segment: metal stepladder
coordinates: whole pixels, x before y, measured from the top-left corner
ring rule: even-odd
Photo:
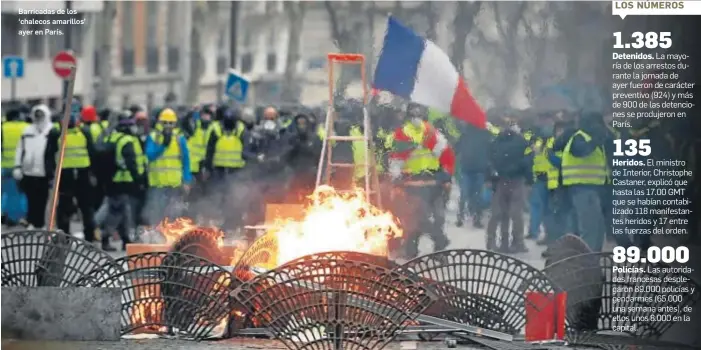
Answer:
[[[382,203],[373,141],[371,117],[367,110],[368,89],[364,55],[358,54],[329,53],[327,57],[328,61],[329,93],[329,104],[325,124],[325,135],[322,146],[322,150],[318,166],[316,181],[316,187],[326,184],[331,184],[331,176],[334,168],[354,168],[362,165],[351,163],[333,163],[333,146],[335,142],[363,142],[365,154],[364,173],[364,193],[368,202],[382,209]],[[334,130],[334,123],[337,114],[334,107],[334,64],[345,64],[360,65],[363,94],[362,100],[363,104],[363,136],[337,135]]]

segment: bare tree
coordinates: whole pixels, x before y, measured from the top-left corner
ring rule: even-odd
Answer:
[[[476,17],[482,6],[482,2],[473,2],[461,1],[457,3],[456,13],[452,26],[454,34],[454,39],[451,50],[450,56],[451,60],[459,72],[463,73],[463,66],[465,58],[467,37],[474,27]]]
[[[99,72],[100,82],[96,90],[95,104],[99,106],[106,105],[111,91],[112,83],[112,76],[113,44],[112,46],[114,22],[117,14],[116,2],[112,1],[106,1],[102,12],[96,15],[99,19],[96,24],[101,26],[100,31],[98,56]]]
[[[211,1],[209,2],[199,2],[193,3],[191,17],[192,15],[192,23],[190,35],[190,67],[189,76],[187,81],[186,96],[185,100],[187,104],[193,105],[199,102],[199,97],[201,78],[204,73],[205,67],[205,61],[203,55],[207,40],[214,40],[216,36],[211,35],[213,31],[221,21],[220,18],[221,2]]]
[[[437,31],[437,27],[439,19],[438,10],[440,4],[432,1],[424,1],[422,4],[422,11],[425,15],[427,24],[426,34],[426,38],[434,42],[437,40],[438,35]]]
[[[329,20],[330,30],[333,42],[340,52],[345,53],[353,53],[364,52],[360,50],[368,44],[364,42],[366,36],[362,34],[367,30],[363,16],[356,16],[367,10],[365,2],[339,2],[325,1],[324,4]],[[359,72],[350,72],[343,69],[339,71],[338,80],[335,84],[335,94],[339,96],[344,95],[347,88],[353,79],[359,78]]]
[[[293,102],[298,101],[300,89],[296,78],[297,74],[297,66],[300,60],[301,54],[301,34],[303,26],[306,4],[301,1],[286,1],[284,6],[287,16],[289,32],[287,48],[287,55],[285,65],[284,82],[282,94],[282,100],[288,102]]]

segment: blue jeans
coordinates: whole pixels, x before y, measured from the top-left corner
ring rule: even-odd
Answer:
[[[530,219],[528,233],[528,237],[537,237],[542,223],[544,223],[544,219],[547,214],[548,208],[548,197],[547,180],[538,179],[532,186],[529,198],[530,214]]]
[[[589,246],[595,252],[601,252],[606,234],[606,226],[604,222],[604,214],[603,216],[600,196],[601,186],[587,185],[574,185],[567,188],[569,198],[572,205],[572,212],[574,219],[576,232]]]
[[[15,222],[16,222],[25,217],[27,213],[27,197],[19,189],[17,182],[12,176],[12,169],[2,169],[2,198],[1,205],[2,215]]]
[[[485,207],[483,197],[483,193],[485,181],[485,174],[481,172],[462,171],[459,184],[460,186],[460,195],[458,203],[458,219],[460,220],[464,218],[466,214],[473,216],[476,221],[480,221]]]

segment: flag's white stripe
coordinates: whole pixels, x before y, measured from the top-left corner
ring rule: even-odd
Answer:
[[[444,113],[450,113],[454,92],[458,84],[459,75],[449,58],[439,47],[427,39],[426,44],[420,61],[418,66],[414,88],[411,97],[412,101],[428,106],[434,107]]]

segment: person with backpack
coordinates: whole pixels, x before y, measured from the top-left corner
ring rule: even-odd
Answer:
[[[106,251],[115,251],[116,249],[110,245],[109,238],[113,232],[117,232],[122,241],[122,250],[126,250],[126,245],[131,242],[129,233],[135,229],[134,213],[133,209],[134,199],[138,194],[146,190],[146,160],[140,143],[136,135],[137,128],[134,116],[128,109],[118,114],[118,122],[115,129],[108,137],[105,143],[109,148],[109,152],[114,156],[111,170],[112,176],[107,187],[106,200],[107,214],[102,225],[104,233],[102,237],[102,249]]]
[[[515,121],[507,121],[508,127],[502,130],[493,141],[489,149],[489,163],[491,171],[491,182],[493,193],[491,204],[491,215],[486,230],[486,249],[505,253],[524,253],[528,251],[525,245],[524,236],[524,228],[523,209],[525,204],[526,184],[533,183],[532,160],[525,153],[528,144]],[[496,242],[496,230],[499,225],[501,241],[498,248]],[[509,231],[510,223],[512,228],[511,235],[512,241],[510,246]]]
[[[190,164],[190,154],[186,137],[176,129],[177,117],[175,111],[169,108],[165,108],[160,112],[155,130],[150,133],[146,140],[145,147],[145,152],[149,162],[148,174],[149,186],[144,214],[146,222],[150,225],[155,225],[166,217],[174,218],[180,216],[183,195],[189,192],[192,179]]]
[[[88,127],[80,124],[80,114],[82,110],[82,104],[76,98],[68,108],[71,108],[69,121],[65,139],[65,151],[61,168],[61,178],[56,216],[57,228],[70,235],[70,222],[75,210],[74,199],[82,216],[84,239],[89,242],[95,242],[94,199],[90,190],[86,190],[86,186],[92,187],[96,185],[96,181],[92,171],[92,167],[95,154],[94,141]],[[60,136],[61,132],[60,127],[52,130],[49,134],[47,147],[51,147],[49,156],[58,160],[60,156]]]

